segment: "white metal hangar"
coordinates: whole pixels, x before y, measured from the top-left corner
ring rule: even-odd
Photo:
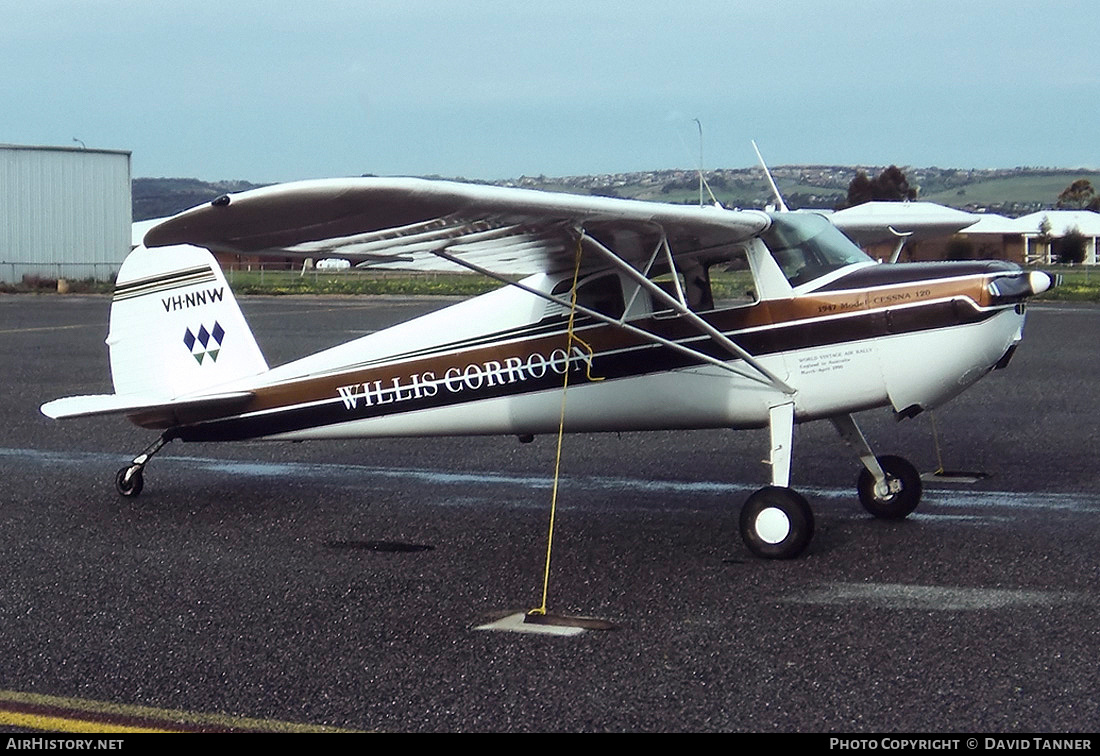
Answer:
[[[0,144],[0,282],[17,283],[28,277],[110,280],[131,248],[131,153],[127,151]]]

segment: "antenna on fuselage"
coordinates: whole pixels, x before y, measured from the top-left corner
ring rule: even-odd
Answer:
[[[704,187],[711,201],[715,207],[723,207],[714,194],[705,177],[704,169],[703,146],[703,135],[701,121],[697,118],[692,119],[697,126],[699,138],[699,154],[697,172],[699,179],[699,207],[704,206]],[[686,142],[683,142],[683,138],[681,135],[681,140],[686,151],[687,147]]]
[[[778,209],[782,212],[787,212],[789,209],[779,191],[776,183],[764,160],[755,140],[751,140],[752,145],[757,156],[766,178],[776,199]]]
[[[703,207],[703,193],[705,181],[704,176],[703,137],[701,122],[698,118],[693,119],[698,128],[699,140],[699,161],[698,165],[699,185],[699,206]]]

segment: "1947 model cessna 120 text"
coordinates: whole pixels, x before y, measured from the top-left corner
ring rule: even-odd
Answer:
[[[770,428],[771,482],[746,500],[739,520],[744,542],[759,557],[788,558],[802,553],[813,535],[813,515],[805,499],[789,487],[793,427],[810,420],[830,420],[863,463],[857,495],[876,517],[903,518],[917,506],[922,482],[912,465],[897,456],[875,457],[853,419],[854,412],[886,406],[905,417],[942,404],[994,368],[1005,364],[1021,337],[1025,300],[1051,286],[1051,276],[1002,262],[877,264],[840,232],[843,222],[810,212],[775,212],[686,206],[412,179],[361,178],[297,182],[222,197],[155,225],[125,261],[116,280],[108,341],[115,394],[55,399],[41,409],[53,419],[118,413],[163,435],[116,475],[120,494],[137,495],[150,457],[170,440],[308,439],[479,434],[538,434],[576,432],[719,428]],[[500,289],[284,365],[269,369],[211,252],[325,258],[416,269],[455,267],[496,277],[506,285]],[[734,264],[751,268],[756,300],[734,306],[714,306],[709,269]],[[569,411],[561,415],[566,386]]]

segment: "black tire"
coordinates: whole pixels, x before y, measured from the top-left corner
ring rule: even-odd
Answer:
[[[120,469],[116,475],[116,488],[119,494],[124,497],[136,497],[141,493],[143,486],[143,472],[141,468],[136,468],[127,481],[127,472],[131,470],[131,466],[127,466]]]
[[[886,455],[877,458],[891,485],[900,486],[898,490],[883,497],[876,495],[874,477],[866,468],[861,471],[857,485],[858,494],[862,505],[868,512],[877,518],[895,520],[903,519],[916,509],[922,495],[922,484],[919,472],[905,459],[897,456]]]
[[[768,486],[757,491],[748,498],[742,508],[740,516],[740,530],[745,545],[757,557],[772,559],[791,559],[800,556],[811,541],[814,530],[814,520],[812,510],[805,499],[790,488]]]

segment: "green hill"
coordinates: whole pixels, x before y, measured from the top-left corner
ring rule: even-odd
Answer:
[[[1089,180],[1096,187],[1100,187],[1100,172],[1054,172],[1044,173],[1030,173],[976,181],[959,186],[921,194],[922,199],[947,205],[975,209],[983,207],[1002,205],[1033,205],[1038,204],[1048,207],[1052,206],[1060,193],[1075,180],[1082,178]]]
[[[919,187],[918,198],[972,211],[987,211],[1018,215],[1053,207],[1060,192],[1077,179],[1086,178],[1100,191],[1100,171],[1040,168],[982,169],[902,168],[911,186]],[[569,177],[524,177],[490,183],[508,186],[696,205],[700,200],[698,172],[687,168]],[[133,180],[133,216],[135,221],[167,216],[213,199],[227,192],[242,191],[260,186],[244,180],[208,182],[190,178],[138,178]],[[773,167],[772,173],[788,206],[795,208],[834,208],[846,197],[848,185],[859,170],[874,177],[886,166],[830,166],[796,165]],[[710,203],[710,191],[725,207],[762,207],[775,201],[761,168],[707,170],[703,201]]]
[[[211,200],[227,192],[238,192],[260,186],[244,181],[230,181],[206,182],[189,178],[137,178],[132,180],[132,213],[134,222],[145,220],[166,217]]]

